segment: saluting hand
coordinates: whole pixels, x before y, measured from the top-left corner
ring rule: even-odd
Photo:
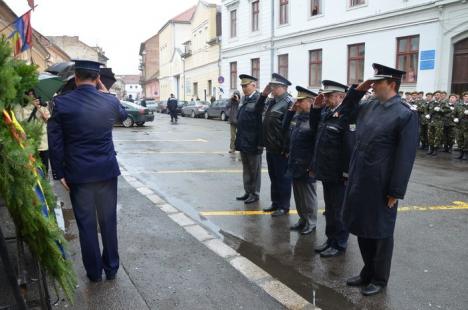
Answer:
[[[387,207],[389,208],[393,208],[395,206],[398,199],[394,197],[390,196],[387,196],[388,200]]]
[[[272,89],[270,85],[271,84],[267,84],[262,93],[262,95],[266,97],[271,93]]]
[[[313,104],[313,108],[315,109],[319,109],[324,107],[325,105],[324,95],[321,92],[315,99]]]
[[[97,80],[97,87],[99,91],[107,93],[109,92],[105,85],[104,85],[100,79],[100,76]]]
[[[372,86],[374,82],[375,81],[367,80],[359,84],[356,88],[356,90],[361,91],[365,91],[367,92]]]

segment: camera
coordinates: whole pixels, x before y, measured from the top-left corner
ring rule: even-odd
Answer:
[[[42,98],[39,96],[37,99],[39,100],[40,106],[45,107],[49,106],[48,105],[47,102],[43,102]]]

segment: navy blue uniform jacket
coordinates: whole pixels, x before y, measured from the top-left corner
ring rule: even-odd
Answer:
[[[118,99],[112,95],[100,92],[93,85],[83,85],[66,94],[54,98],[54,105],[52,116],[48,122],[48,137],[51,167],[54,179],[65,178],[68,183],[87,183],[107,180],[120,175],[112,138],[112,131],[114,123],[123,121],[127,116]]]
[[[388,195],[400,199],[404,198],[415,158],[419,139],[418,128],[418,115],[397,95],[382,104],[377,98],[358,104],[365,93],[351,88],[342,104],[346,106],[350,106],[357,112],[356,131],[356,141],[351,158],[349,176],[345,197],[344,219],[351,233],[363,238],[381,239],[393,236],[397,213],[397,207],[387,208]]]

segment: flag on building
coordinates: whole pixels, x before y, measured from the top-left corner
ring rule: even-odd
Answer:
[[[15,30],[11,33],[9,37],[11,40],[15,56],[27,50],[31,47],[32,43],[32,36],[33,30],[31,26],[31,11],[28,12],[21,16],[13,23]]]

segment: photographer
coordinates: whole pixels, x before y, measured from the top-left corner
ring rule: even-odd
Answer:
[[[42,123],[42,132],[41,139],[39,147],[39,155],[44,168],[45,176],[48,172],[49,162],[49,156],[47,136],[47,122],[50,116],[47,103],[43,102],[38,98],[36,96],[34,90],[29,90],[26,95],[30,98],[26,102],[26,106],[15,108],[15,114],[16,118],[20,121],[29,122],[34,121]]]
[[[235,144],[237,128],[237,116],[239,108],[240,98],[240,92],[236,90],[228,102],[226,106],[227,113],[228,117],[228,120],[230,124],[230,148],[229,153],[234,153],[235,151]]]

